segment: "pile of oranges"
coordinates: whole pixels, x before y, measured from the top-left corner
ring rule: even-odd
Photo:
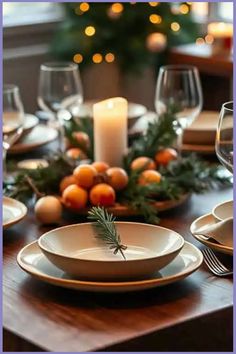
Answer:
[[[125,170],[119,167],[111,167],[105,162],[94,162],[91,164],[85,164],[77,166],[74,170],[72,175],[63,178],[60,184],[60,190],[63,202],[69,208],[77,210],[86,207],[88,204],[96,206],[100,205],[106,207],[114,205],[116,201],[116,194],[126,188],[129,180],[129,178]],[[171,148],[167,148],[158,152],[153,159],[143,156],[133,160],[130,166],[131,170],[137,170],[141,171],[137,182],[141,185],[147,185],[151,183],[159,183],[162,178],[161,174],[157,170],[159,166],[167,166],[170,161],[177,159],[177,152]]]
[[[87,203],[90,202],[90,204],[95,206],[99,205],[105,207],[114,205],[116,198],[116,192],[120,191],[126,187],[128,183],[128,175],[124,169],[117,167],[110,167],[106,162],[95,162],[91,164],[80,165],[75,168],[72,175],[63,178],[60,184],[60,189],[62,196],[63,203],[67,206],[73,209],[80,209],[86,207]]]

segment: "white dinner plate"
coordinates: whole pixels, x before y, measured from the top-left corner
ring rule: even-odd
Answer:
[[[22,203],[14,199],[6,197],[3,197],[3,229],[6,229],[22,220],[26,215],[27,214],[27,210],[26,206]]]
[[[25,114],[24,118],[23,131],[23,135],[24,135],[28,134],[31,130],[35,128],[39,122],[39,120],[35,115],[29,114]]]
[[[118,281],[109,282],[85,281],[73,278],[66,274],[47,260],[40,249],[36,241],[22,248],[17,257],[17,261],[20,267],[25,271],[38,279],[54,285],[83,291],[102,292],[119,292],[138,291],[166,285],[183,279],[198,269],[202,263],[203,259],[202,253],[193,245],[187,242],[185,244],[178,256],[169,264],[167,266],[151,277],[146,278],[142,280]]]
[[[190,230],[193,236],[200,242],[210,248],[211,248],[216,251],[231,255],[233,255],[233,248],[231,247],[220,244],[215,241],[204,236],[203,235],[195,234],[196,230],[200,229],[202,227],[207,227],[212,225],[216,223],[216,221],[213,215],[211,214],[207,214],[198,218],[194,221],[193,222],[190,227]]]
[[[24,136],[15,144],[9,149],[9,153],[16,154],[28,152],[33,150],[38,147],[42,146],[56,139],[58,135],[58,133],[56,129],[49,127],[45,125],[41,125],[39,124],[28,134]]]

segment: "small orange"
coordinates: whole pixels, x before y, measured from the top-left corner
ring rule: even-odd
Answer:
[[[102,173],[106,172],[106,170],[110,167],[106,162],[102,162],[102,161],[100,162],[93,162],[92,165],[97,171],[98,173]]]
[[[70,176],[66,176],[61,180],[59,188],[60,188],[60,192],[62,193],[69,185],[76,184],[76,178],[72,175],[68,175]]]
[[[111,167],[113,168],[109,168],[106,172],[107,177],[108,175],[108,182],[114,189],[118,191],[123,189],[127,186],[128,182],[128,176],[125,170],[121,168],[117,167]]]
[[[76,178],[77,184],[83,188],[88,189],[92,187],[96,181],[96,178],[98,174],[97,170],[91,165],[87,164],[83,164],[85,165],[80,165],[75,168],[73,172],[74,177]]]
[[[140,174],[138,182],[141,185],[146,185],[154,183],[159,183],[161,180],[161,175],[158,171],[152,170],[148,170],[144,171]]]
[[[76,131],[78,132],[73,132],[72,137],[73,135],[73,137],[79,145],[80,146],[86,150],[89,148],[90,144],[90,140],[88,134],[84,133],[86,132]]]
[[[110,206],[114,204],[115,202],[116,197],[115,190],[109,185],[105,183],[101,183],[96,185],[90,190],[89,198],[92,205],[96,206],[100,205],[101,206]]]
[[[74,160],[81,159],[86,159],[87,157],[85,153],[79,148],[71,148],[66,151],[67,158],[68,157]]]
[[[70,185],[63,191],[62,198],[65,205],[74,209],[80,209],[85,207],[88,199],[88,192],[84,189],[75,184],[71,184],[73,185]]]
[[[157,164],[158,165],[167,166],[170,161],[175,160],[178,158],[178,155],[176,150],[172,148],[165,148],[165,149],[158,151],[155,156],[155,160]]]
[[[156,168],[156,166],[155,161],[148,157],[142,156],[143,157],[139,157],[133,160],[131,164],[131,169],[134,170],[139,170],[137,169],[144,170],[155,170]]]

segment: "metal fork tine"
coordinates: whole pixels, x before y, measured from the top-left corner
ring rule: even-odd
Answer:
[[[206,250],[206,251],[208,255],[208,257],[213,266],[215,267],[216,271],[221,272],[225,272],[226,270],[222,268],[220,264],[216,259],[216,257],[213,257],[212,253],[208,250]]]
[[[207,250],[213,261],[214,261],[217,266],[218,264],[219,269],[223,270],[221,271],[226,271],[226,272],[230,270],[226,268],[219,260],[211,249],[207,249]]]
[[[211,249],[207,248],[206,248],[202,250],[202,252],[204,256],[204,261],[207,266],[211,271],[214,274],[218,276],[223,276],[232,275],[233,273],[234,272],[228,269],[219,261],[214,253]]]

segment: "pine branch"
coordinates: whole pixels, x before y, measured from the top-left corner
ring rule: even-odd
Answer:
[[[114,254],[115,254],[119,251],[125,260],[126,259],[123,250],[127,249],[127,246],[122,245],[120,236],[118,232],[117,231],[115,224],[114,225],[115,217],[111,214],[109,214],[107,210],[103,208],[99,207],[92,207],[90,211],[88,213],[88,219],[92,221],[94,221],[93,226],[95,233],[95,237],[96,237],[101,240],[108,245],[110,249],[114,250]]]

